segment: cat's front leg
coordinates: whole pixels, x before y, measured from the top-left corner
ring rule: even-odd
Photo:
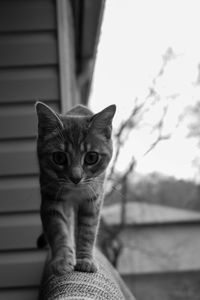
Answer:
[[[65,273],[72,272],[74,269],[74,261],[73,256],[74,256],[71,248],[70,247],[67,252],[66,250],[67,250],[65,246],[65,252],[63,251],[64,252],[53,257],[49,264],[50,272],[54,274],[54,275],[61,276],[65,274]]]
[[[100,211],[99,205],[94,206],[96,205],[94,203],[87,205],[89,206],[85,205],[79,209],[78,216],[78,225],[77,240],[76,259],[76,263],[75,270],[83,272],[89,272],[94,273],[98,271],[98,267],[94,257],[94,249],[97,232],[99,220],[99,209]]]
[[[67,272],[70,272],[74,270],[75,261],[74,238],[73,212],[69,209],[67,217],[58,210],[50,210],[46,213],[46,217],[44,223],[44,228],[51,250],[52,254],[52,258],[49,264],[50,272],[56,275],[63,275]]]

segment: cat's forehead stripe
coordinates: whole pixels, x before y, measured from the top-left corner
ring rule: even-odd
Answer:
[[[46,145],[54,143],[59,144],[60,149],[64,151],[65,147],[64,142],[64,138],[61,137],[60,134],[57,133],[57,132],[53,132],[49,134],[44,137],[43,142],[43,146],[46,147]]]
[[[83,142],[80,144],[80,148],[81,152],[84,152],[84,143]]]
[[[67,146],[67,148],[69,152],[73,152],[73,147],[71,143],[68,143]]]
[[[80,145],[84,139],[84,135],[82,131],[82,129],[79,124],[75,123],[74,123],[72,124],[71,125],[70,130],[68,129],[66,129],[66,137],[67,141],[74,145]]]
[[[53,138],[58,136],[58,133],[54,131],[55,132],[52,132],[48,134],[45,136],[44,137],[44,141],[46,141]]]
[[[89,143],[88,142],[86,147],[88,152],[89,151],[90,151],[92,147],[93,146]]]

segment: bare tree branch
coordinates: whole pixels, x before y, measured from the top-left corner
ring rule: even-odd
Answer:
[[[163,135],[164,121],[168,111],[169,105],[168,103],[163,109],[163,113],[162,116],[157,124],[153,127],[153,131],[158,131],[157,136],[155,140],[145,152],[143,155],[144,156],[145,156],[151,152],[161,141],[169,139],[171,136],[170,134],[166,135]]]
[[[133,172],[135,168],[136,164],[136,159],[133,155],[126,170],[121,174],[117,174],[117,163],[122,149],[126,142],[129,135],[132,131],[142,127],[144,128],[147,117],[153,107],[158,104],[162,104],[162,98],[157,89],[157,84],[159,80],[164,75],[166,67],[170,60],[176,58],[176,56],[170,47],[163,56],[162,59],[162,64],[160,69],[157,74],[153,79],[148,91],[147,95],[142,99],[135,98],[133,101],[133,106],[131,111],[129,115],[126,120],[121,123],[117,131],[114,136],[116,148],[110,171],[108,177],[108,182],[111,186],[110,190],[106,194],[107,199],[111,198],[113,192],[120,188],[121,220],[117,232],[118,233],[114,232],[113,239],[118,239],[121,231],[126,224],[126,205],[128,197],[128,178]],[[169,101],[174,99],[180,95],[172,94],[165,98],[165,100],[168,100],[167,105],[165,101],[162,113],[158,121],[150,124],[151,132],[150,134],[155,134],[155,139],[148,148],[143,155],[144,156],[148,154],[156,148],[156,147],[161,141],[169,139],[171,135],[169,134],[164,134],[164,130],[165,122],[169,107]]]

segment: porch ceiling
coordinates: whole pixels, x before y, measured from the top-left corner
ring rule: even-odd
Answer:
[[[87,103],[91,85],[93,74],[96,56],[96,52],[99,39],[100,31],[101,26],[105,0],[71,0],[71,3],[73,11],[75,28],[75,38],[76,60],[76,67],[77,75],[80,76],[85,77],[81,89],[82,102],[85,104]]]

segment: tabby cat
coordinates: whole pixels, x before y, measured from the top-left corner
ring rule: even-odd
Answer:
[[[47,241],[50,246],[52,256],[50,264],[51,271],[57,275],[61,275],[74,269],[79,271],[88,272],[97,272],[97,267],[93,253],[97,232],[100,214],[103,198],[105,172],[112,155],[112,141],[111,137],[112,127],[112,120],[117,106],[113,105],[94,115],[86,106],[79,105],[73,108],[64,115],[59,115],[45,104],[41,102],[36,102],[36,108],[38,119],[38,131],[37,148],[40,171],[41,209],[40,211],[44,234]]]

